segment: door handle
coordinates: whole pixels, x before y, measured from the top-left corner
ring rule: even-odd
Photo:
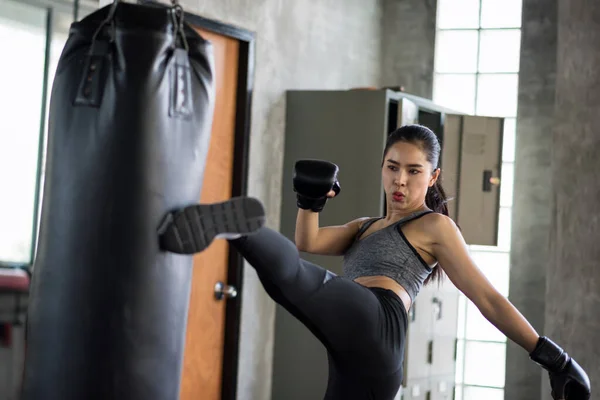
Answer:
[[[493,177],[493,173],[492,170],[484,170],[483,173],[483,185],[482,190],[485,192],[491,192],[492,190],[492,186],[499,186],[500,184],[500,179],[497,177]]]
[[[214,291],[216,300],[222,300],[225,298],[233,298],[237,297],[237,290],[234,286],[230,286],[225,284],[224,283],[219,281],[215,285]]]
[[[436,297],[434,297],[432,301],[435,306],[434,309],[435,318],[436,320],[440,320],[442,317],[442,300]]]

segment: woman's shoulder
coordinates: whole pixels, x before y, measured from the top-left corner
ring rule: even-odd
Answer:
[[[382,218],[383,217],[360,217],[354,220],[357,223],[361,226],[365,224],[366,223],[373,221],[373,222]]]
[[[362,229],[363,226],[370,221],[376,220],[378,218],[376,217],[359,217],[346,223],[347,228],[348,227],[353,227],[358,230]]]
[[[447,215],[432,210],[424,214],[421,218],[422,220],[427,222],[428,224],[435,225],[438,227],[442,227],[442,226],[455,224],[453,219]]]
[[[433,211],[423,216],[421,219],[423,223],[422,226],[425,231],[432,236],[438,237],[447,235],[460,230],[454,220],[448,216],[444,214]]]

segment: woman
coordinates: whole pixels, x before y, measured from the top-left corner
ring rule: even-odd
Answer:
[[[550,372],[554,399],[580,400],[589,398],[590,386],[588,377],[581,367],[548,338],[540,337],[514,306],[492,286],[470,257],[464,240],[454,221],[447,216],[446,197],[438,181],[440,145],[433,131],[419,125],[403,126],[389,135],[384,152],[381,173],[387,201],[386,217],[357,219],[340,226],[319,227],[318,215],[328,199],[336,196],[340,190],[337,181],[337,166],[324,161],[304,160],[297,163],[294,180],[294,189],[297,193],[298,211],[294,244],[280,234],[266,227],[256,229],[238,223],[254,219],[246,212],[230,213],[230,219],[237,219],[237,229],[220,229],[244,235],[229,241],[256,270],[260,280],[270,296],[309,328],[328,350],[330,373],[325,399],[365,399],[392,400],[397,393],[402,381],[404,344],[407,327],[407,313],[423,284],[440,278],[443,271],[458,289],[468,297],[491,323],[530,354],[531,358]],[[298,250],[315,254],[344,256],[344,277],[338,276],[299,257]],[[173,245],[168,250],[184,253],[198,252],[210,243],[211,238],[186,250]],[[237,199],[231,201],[251,205],[252,199]],[[205,206],[195,206],[206,214],[212,214]]]

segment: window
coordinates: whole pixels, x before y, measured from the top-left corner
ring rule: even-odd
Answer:
[[[457,111],[477,115],[505,117],[502,155],[500,205],[498,233],[499,246],[469,246],[470,253],[476,264],[500,293],[507,296],[509,288],[511,225],[513,197],[516,124],[520,59],[521,23],[522,0],[438,0],[437,28],[435,53],[433,99],[436,103]],[[461,294],[459,301],[455,400],[504,400],[506,337],[485,318],[473,303]]]
[[[478,71],[484,73],[515,73],[519,71],[521,34],[519,29],[511,29],[509,30],[482,30],[480,33],[480,38],[478,64]]]
[[[516,133],[516,118],[505,118],[504,128],[503,145],[503,151],[502,158],[503,162],[510,163],[514,163],[515,159]]]
[[[513,199],[513,184],[501,184],[500,189],[500,207],[512,207]],[[501,172],[501,178],[502,182],[514,182],[514,162],[503,162]]]
[[[467,341],[465,345],[465,359],[464,364],[465,368],[464,377],[464,381],[466,385],[472,385],[496,387],[500,388],[504,386],[505,376],[505,358],[506,356],[505,343],[499,343],[471,341]]]
[[[474,73],[477,71],[479,39],[477,30],[459,30],[455,31],[452,30],[448,31],[440,31],[437,37],[437,45],[435,49],[435,70],[440,72],[449,73],[466,73],[464,72]],[[456,57],[458,53],[461,57]]]
[[[438,8],[437,25],[439,29],[452,29],[479,28],[479,14],[480,0],[438,0],[437,6]]]
[[[6,263],[29,264],[32,258],[33,238],[33,228],[36,220],[37,184],[43,97],[41,88],[44,84],[44,75],[47,9],[14,2],[1,2],[0,7],[0,54],[11,54],[11,59],[21,62],[0,62],[0,109],[5,111],[0,121],[0,185],[3,193],[0,210],[0,261]]]
[[[0,3],[0,54],[11,54],[11,58],[20,62],[0,62],[0,109],[4,111],[0,120],[0,185],[3,195],[0,199],[0,265],[24,266],[32,263],[36,240],[40,202],[39,193],[43,183],[43,172],[47,115],[51,86],[57,63],[65,43],[72,15],[59,12],[50,13],[48,8],[9,0]],[[49,15],[52,15],[48,67],[46,72],[46,47]],[[47,94],[44,98],[44,87]]]
[[[464,390],[464,397],[459,397],[465,400],[479,400],[483,399],[488,400],[504,400],[504,390],[500,389],[493,388],[479,387],[467,386]]]
[[[518,85],[518,74],[478,74],[476,112],[478,115],[510,117],[516,117],[517,111]]]
[[[434,98],[437,103],[443,106],[453,109],[457,111],[471,114],[475,112],[476,76],[473,74],[441,74],[435,77],[434,84]]]
[[[485,29],[494,28],[521,28],[522,8],[522,0],[504,0],[500,1],[496,0],[481,0],[481,15],[480,26]]]

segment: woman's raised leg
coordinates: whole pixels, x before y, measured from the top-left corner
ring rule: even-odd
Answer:
[[[207,234],[209,238],[224,237],[252,265],[269,296],[298,319],[321,341],[329,352],[330,376],[326,399],[331,400],[355,398],[360,399],[392,400],[403,376],[401,366],[407,317],[401,301],[393,292],[367,288],[302,259],[294,243],[278,232],[263,226],[254,229],[249,225],[256,222],[258,213],[250,199],[233,200],[238,203],[221,206],[200,205],[185,218],[176,213],[172,219],[179,222],[180,237],[189,237],[185,242],[188,250],[208,245],[204,239],[193,240],[201,235],[198,215],[206,221],[201,225],[217,227]],[[162,236],[169,237],[167,226]],[[180,238],[162,243],[177,243]]]

